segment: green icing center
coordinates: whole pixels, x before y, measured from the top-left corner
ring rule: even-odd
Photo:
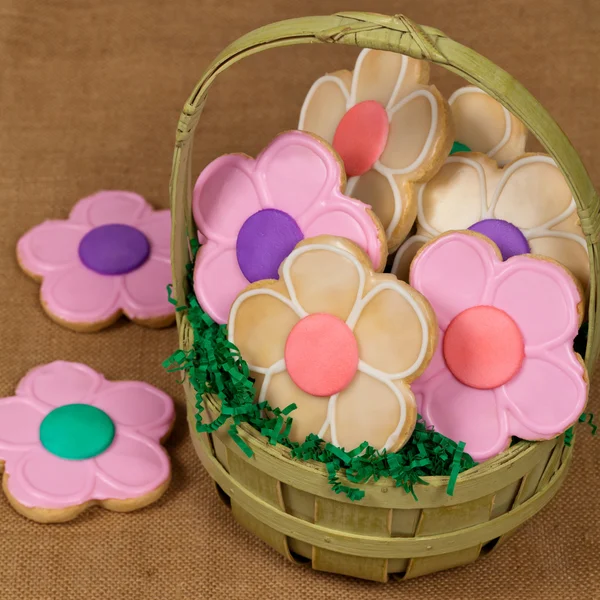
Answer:
[[[471,149],[466,145],[458,141],[455,141],[450,152],[450,155],[452,155],[459,152],[471,152]]]
[[[85,404],[69,404],[52,410],[44,419],[40,426],[40,440],[44,448],[51,453],[63,459],[72,460],[80,460],[92,458],[104,452],[112,443],[115,433],[115,426],[110,417],[103,411],[93,406]]]

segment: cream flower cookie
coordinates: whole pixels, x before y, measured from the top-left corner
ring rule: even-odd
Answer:
[[[390,52],[366,49],[360,53],[353,72],[344,70],[323,76],[314,83],[307,95],[301,110],[299,128],[319,135],[331,144],[343,160],[348,178],[346,193],[372,206],[385,227],[390,251],[396,249],[410,231],[416,216],[416,196],[413,183],[426,181],[436,173],[449,153],[454,139],[454,132],[448,104],[436,88],[429,84],[429,63]]]
[[[418,197],[417,233],[406,240],[396,255],[392,270],[400,279],[407,280],[410,263],[418,250],[428,241],[448,231],[469,229],[487,236],[498,245],[504,260],[515,255],[532,253],[554,259],[571,271],[586,289],[589,282],[589,261],[586,243],[571,191],[560,170],[552,158],[541,154],[527,154],[500,169],[495,161],[481,153],[459,153],[448,158],[444,166],[432,180],[420,188]]]
[[[513,115],[498,102],[478,87],[472,86],[466,86],[458,89],[450,96],[449,102],[455,127],[455,137],[457,141],[467,146],[470,150],[483,153],[494,159],[501,165],[508,163],[524,153],[528,134],[528,130],[518,118]]]
[[[412,433],[417,417],[416,405],[409,385],[427,366],[435,348],[437,332],[435,317],[427,301],[416,291],[392,275],[375,273],[366,254],[349,240],[330,236],[320,236],[300,242],[280,266],[280,280],[259,281],[245,289],[233,303],[228,323],[229,341],[237,346],[255,378],[258,401],[267,401],[272,408],[285,408],[294,402],[297,408],[290,414],[294,420],[289,438],[302,443],[308,434],[316,434],[335,445],[350,450],[367,441],[376,448],[395,451],[404,445]]]

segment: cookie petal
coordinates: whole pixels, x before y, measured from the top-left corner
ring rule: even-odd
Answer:
[[[230,309],[237,295],[248,285],[248,281],[241,272],[237,259],[235,247],[225,247],[217,243],[210,241],[201,247],[195,261],[194,276],[194,291],[201,306],[216,323],[223,324],[227,322]]]
[[[428,324],[428,317],[422,307],[412,296],[408,285],[391,281],[379,285],[369,292],[361,303],[361,307],[354,330],[359,347],[360,359],[372,367],[395,378],[403,378],[414,377],[422,368],[429,348],[430,328]]]
[[[420,413],[428,425],[456,442],[466,442],[465,450],[477,461],[486,460],[498,454],[508,447],[510,440],[505,415],[494,390],[480,390],[463,385],[447,373],[447,375],[436,378],[428,384],[420,385],[416,381],[413,387]]]
[[[269,381],[265,380],[262,397],[267,400],[271,408],[278,408],[283,409],[292,404],[296,404],[297,408],[289,414],[294,419],[289,437],[293,441],[304,442],[307,436],[312,433],[329,439],[327,431],[322,431],[326,426],[329,398],[318,397],[308,394],[296,386],[286,371],[273,375]]]
[[[100,389],[105,381],[101,375],[92,369],[82,364],[63,361],[57,361],[34,368],[21,379],[17,388],[17,395],[30,397],[41,402],[47,407],[54,408],[74,403],[89,403],[94,394]]]
[[[395,256],[392,268],[392,273],[399,279],[403,281],[409,281],[410,266],[418,251],[422,248],[424,244],[431,240],[431,236],[419,234],[409,237],[401,246]]]
[[[35,447],[39,442],[39,427],[47,412],[36,401],[23,397],[16,396],[0,399],[0,461],[5,462],[5,469],[11,472],[14,461],[19,460],[22,454]]]
[[[170,255],[171,219],[169,210],[155,211],[144,219],[139,225],[139,229],[145,234],[149,241],[151,246],[151,251],[153,255],[158,255],[168,259]]]
[[[110,490],[104,499],[124,499],[137,498],[148,494],[167,481],[170,476],[170,463],[169,458],[164,449],[158,444],[144,436],[119,430],[111,446],[101,455],[93,459],[101,479],[110,485]]]
[[[494,263],[500,261],[493,246],[482,238],[460,233],[451,233],[436,239],[424,247],[414,260],[411,267],[410,280],[411,286],[418,290],[432,305],[440,327],[444,331],[452,319],[463,310],[480,304],[483,300],[489,280],[493,274]]]
[[[120,224],[137,225],[152,209],[142,196],[132,192],[122,191],[102,191],[82,199],[71,210],[69,221],[94,227],[106,224]]]
[[[263,177],[267,192],[269,206],[283,211],[296,219],[317,203],[326,202],[334,192],[339,192],[342,180],[342,175],[339,160],[323,142],[304,132],[290,131],[279,135],[263,152],[259,157],[257,167]]]
[[[92,499],[94,490],[95,478],[95,470],[92,461],[88,460],[75,461],[61,459],[41,448],[25,453],[12,471],[8,472],[7,491],[20,504],[29,508],[59,509],[80,505]]]
[[[526,256],[515,256],[508,261],[492,293],[492,304],[510,315],[520,328],[525,342],[526,354],[530,354],[538,346],[557,346],[569,340],[573,340],[577,334],[580,319],[577,308],[581,298],[578,288],[569,274],[558,265]]]
[[[195,222],[202,235],[214,242],[234,243],[240,229],[248,217],[261,209],[261,200],[254,179],[255,160],[243,155],[232,154],[221,156],[213,161],[202,171],[195,184],[193,194],[193,214]]]
[[[320,313],[329,313],[345,321],[363,293],[365,280],[364,267],[356,257],[346,251],[328,245],[313,245],[297,248],[284,263],[283,274],[292,301],[298,304],[307,314]]]
[[[352,450],[365,441],[377,449],[395,451],[405,443],[414,428],[417,413],[414,399],[407,386],[397,387],[385,378],[374,377],[360,370],[350,385],[337,396],[332,399],[333,406],[330,412],[332,420],[332,443],[347,450]]]
[[[283,359],[286,340],[291,330],[300,318],[287,298],[268,289],[259,288],[250,290],[240,295],[233,305],[228,324],[228,331],[229,339],[240,351],[243,358],[248,362],[251,369],[256,372],[263,372],[277,362]]]
[[[140,433],[158,442],[167,434],[171,427],[174,417],[173,400],[163,392],[152,386],[142,382],[132,381],[111,384],[97,394],[92,404],[106,412],[119,428],[128,428],[135,432]]]
[[[122,276],[103,276],[92,271],[79,264],[49,275],[43,280],[41,287],[41,298],[48,312],[66,322],[78,324],[92,324],[109,320],[120,308],[120,292],[122,285]]]
[[[21,266],[29,273],[35,276],[42,277],[75,264],[79,264],[78,249],[82,238],[90,229],[86,226],[66,221],[49,220],[33,228],[20,238],[17,247],[18,260]]]
[[[504,385],[504,391],[508,400],[512,416],[529,431],[529,436],[524,435],[525,439],[550,439],[557,436],[578,420],[585,407],[587,395],[587,385],[584,379],[584,370],[571,349],[565,351],[552,353],[550,360],[527,357],[519,373],[511,381]],[[526,434],[526,431],[520,430],[514,434],[521,435]]]
[[[122,309],[129,319],[145,320],[174,314],[175,308],[168,300],[167,285],[171,283],[172,277],[170,259],[152,255],[140,268],[125,275],[123,279]]]
[[[318,79],[313,85],[309,91],[302,106],[298,128],[318,135],[326,141],[331,144],[337,127],[347,109],[349,98],[349,91],[352,74],[347,71],[338,71],[338,72],[326,75]]]

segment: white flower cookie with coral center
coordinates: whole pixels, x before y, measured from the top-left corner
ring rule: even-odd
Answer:
[[[248,287],[233,303],[228,323],[229,341],[236,345],[255,378],[258,401],[267,401],[270,407],[283,409],[295,403],[290,439],[302,443],[311,432],[346,450],[354,449],[365,441],[377,449],[395,451],[404,445],[413,431],[417,415],[414,398],[409,385],[426,367],[435,349],[437,327],[434,315],[427,301],[417,292],[391,275],[374,273],[366,254],[347,239],[321,236],[300,242],[280,267],[280,279],[258,282]]]
[[[390,52],[366,49],[360,53],[353,72],[345,70],[326,75],[317,80],[310,89],[302,107],[298,128],[319,135],[331,144],[343,160],[348,178],[346,193],[372,206],[385,227],[390,251],[397,248],[410,230],[416,216],[416,201],[414,183],[427,181],[440,167],[451,149],[454,133],[448,104],[436,88],[429,85],[429,66],[427,62]]]
[[[501,169],[495,161],[480,153],[460,153],[449,157],[437,176],[419,189],[417,227],[416,234],[405,241],[396,255],[392,270],[400,279],[407,280],[410,264],[417,251],[427,242],[445,232],[469,229],[487,236],[498,245],[504,260],[516,255],[531,253],[551,258],[565,266],[587,290],[589,282],[589,261],[586,243],[571,190],[553,159],[543,154],[527,154]]]
[[[449,102],[455,127],[455,137],[458,142],[467,146],[471,151],[484,153],[503,165],[522,155],[525,150],[528,132],[524,124],[498,102],[482,90],[474,86],[466,86],[458,89],[449,97]]]

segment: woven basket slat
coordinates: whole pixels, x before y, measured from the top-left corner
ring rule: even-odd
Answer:
[[[252,459],[245,456],[224,430],[208,435],[195,433],[195,398],[190,384],[185,383],[190,429],[196,452],[223,495],[229,498],[236,519],[291,560],[309,559],[315,568],[384,582],[389,574],[411,577],[471,562],[504,542],[523,523],[549,502],[565,479],[573,450],[564,446],[564,437],[541,443],[519,442],[501,455],[460,475],[453,497],[446,495],[447,477],[427,477],[428,486],[415,486],[419,502],[384,480],[359,486],[366,492],[363,500],[356,504],[330,490],[324,465],[292,461],[286,448],[269,445],[259,433],[243,425],[239,434],[253,452]],[[597,333],[599,269],[600,201],[579,156],[553,119],[523,86],[484,57],[454,41],[436,29],[418,26],[405,17],[353,12],[328,16],[300,18],[268,25],[247,34],[224,49],[207,68],[183,108],[178,125],[170,188],[173,219],[172,248],[174,295],[182,303],[188,294],[186,268],[191,258],[188,240],[197,236],[191,213],[191,156],[194,133],[212,83],[219,74],[243,58],[267,49],[298,44],[342,44],[393,51],[439,64],[485,90],[524,122],[558,163],[573,193],[590,254],[589,332],[586,362],[590,374],[600,353],[600,337]],[[194,334],[183,312],[177,314],[181,348],[190,349]],[[218,398],[206,397],[206,417],[215,418],[219,411]]]

